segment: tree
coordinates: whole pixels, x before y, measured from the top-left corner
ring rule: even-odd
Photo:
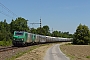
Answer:
[[[36,30],[36,33],[39,34],[44,35],[48,35],[49,37],[50,33],[49,30],[49,26],[46,25],[40,28],[39,26]]]
[[[15,29],[15,23],[14,22],[16,21],[12,20],[10,24],[10,30],[12,34],[14,33]]]
[[[8,36],[11,36],[10,30],[10,26],[6,21],[5,19],[3,23],[1,20],[0,25],[0,40],[3,41],[3,39],[6,40],[10,40],[10,37]]]
[[[89,31],[90,33],[88,26],[80,24],[77,28],[75,33],[74,34],[73,43],[76,44],[89,44],[90,39],[89,36],[90,38],[90,34]]]
[[[14,31],[25,31],[29,32],[29,28],[27,24],[27,21],[29,21],[24,19],[24,18],[23,18],[20,17],[16,18],[15,22],[13,19],[11,23],[10,22],[11,30],[12,34]]]
[[[30,33],[32,33],[36,34],[36,32],[37,34],[36,29],[32,28],[30,29]]]
[[[44,35],[50,35],[50,33],[49,26],[45,25],[44,27],[43,25],[43,29],[44,31],[43,30]]]
[[[37,33],[37,34],[44,35],[44,30],[41,26],[41,28],[39,27],[36,29]]]
[[[60,35],[58,31],[53,31],[52,34],[52,36],[57,37],[61,36]]]

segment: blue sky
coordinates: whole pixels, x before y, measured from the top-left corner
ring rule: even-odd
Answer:
[[[80,23],[83,24],[87,25],[90,29],[90,0],[0,0],[0,4],[1,3],[9,9],[19,17],[22,17],[30,21],[28,21],[28,25],[31,27],[35,27],[36,28],[40,26],[38,25],[30,25],[29,23],[35,22],[35,23],[39,22],[41,16],[42,22],[42,26],[47,25],[50,27],[50,31],[53,27],[53,30],[63,31],[66,32],[64,31],[69,31],[70,33],[74,33],[77,27]],[[8,17],[0,13],[0,21],[3,21],[5,18],[9,24],[13,18],[14,19],[18,17],[14,16],[12,15],[14,14],[12,14],[2,7],[0,5],[0,11],[2,11],[7,14],[11,16],[12,17]]]

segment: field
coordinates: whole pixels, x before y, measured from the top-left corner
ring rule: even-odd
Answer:
[[[70,56],[70,60],[90,60],[90,45],[61,45],[60,48],[64,54],[65,53],[69,58]]]

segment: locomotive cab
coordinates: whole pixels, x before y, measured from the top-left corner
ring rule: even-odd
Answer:
[[[22,31],[14,31],[13,40],[13,44],[14,46],[21,45],[25,45],[26,44],[25,41],[27,38],[27,33]]]

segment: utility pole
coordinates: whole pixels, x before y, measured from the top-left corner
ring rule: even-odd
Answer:
[[[41,17],[40,19],[40,30],[41,28]]]
[[[40,24],[40,34],[41,32],[41,17],[40,19],[40,23],[29,23],[33,25],[34,24]]]
[[[40,24],[40,29],[41,27],[41,17],[40,19],[40,23],[29,23],[33,25],[34,24]]]
[[[53,33],[53,29],[52,27],[52,31]]]

